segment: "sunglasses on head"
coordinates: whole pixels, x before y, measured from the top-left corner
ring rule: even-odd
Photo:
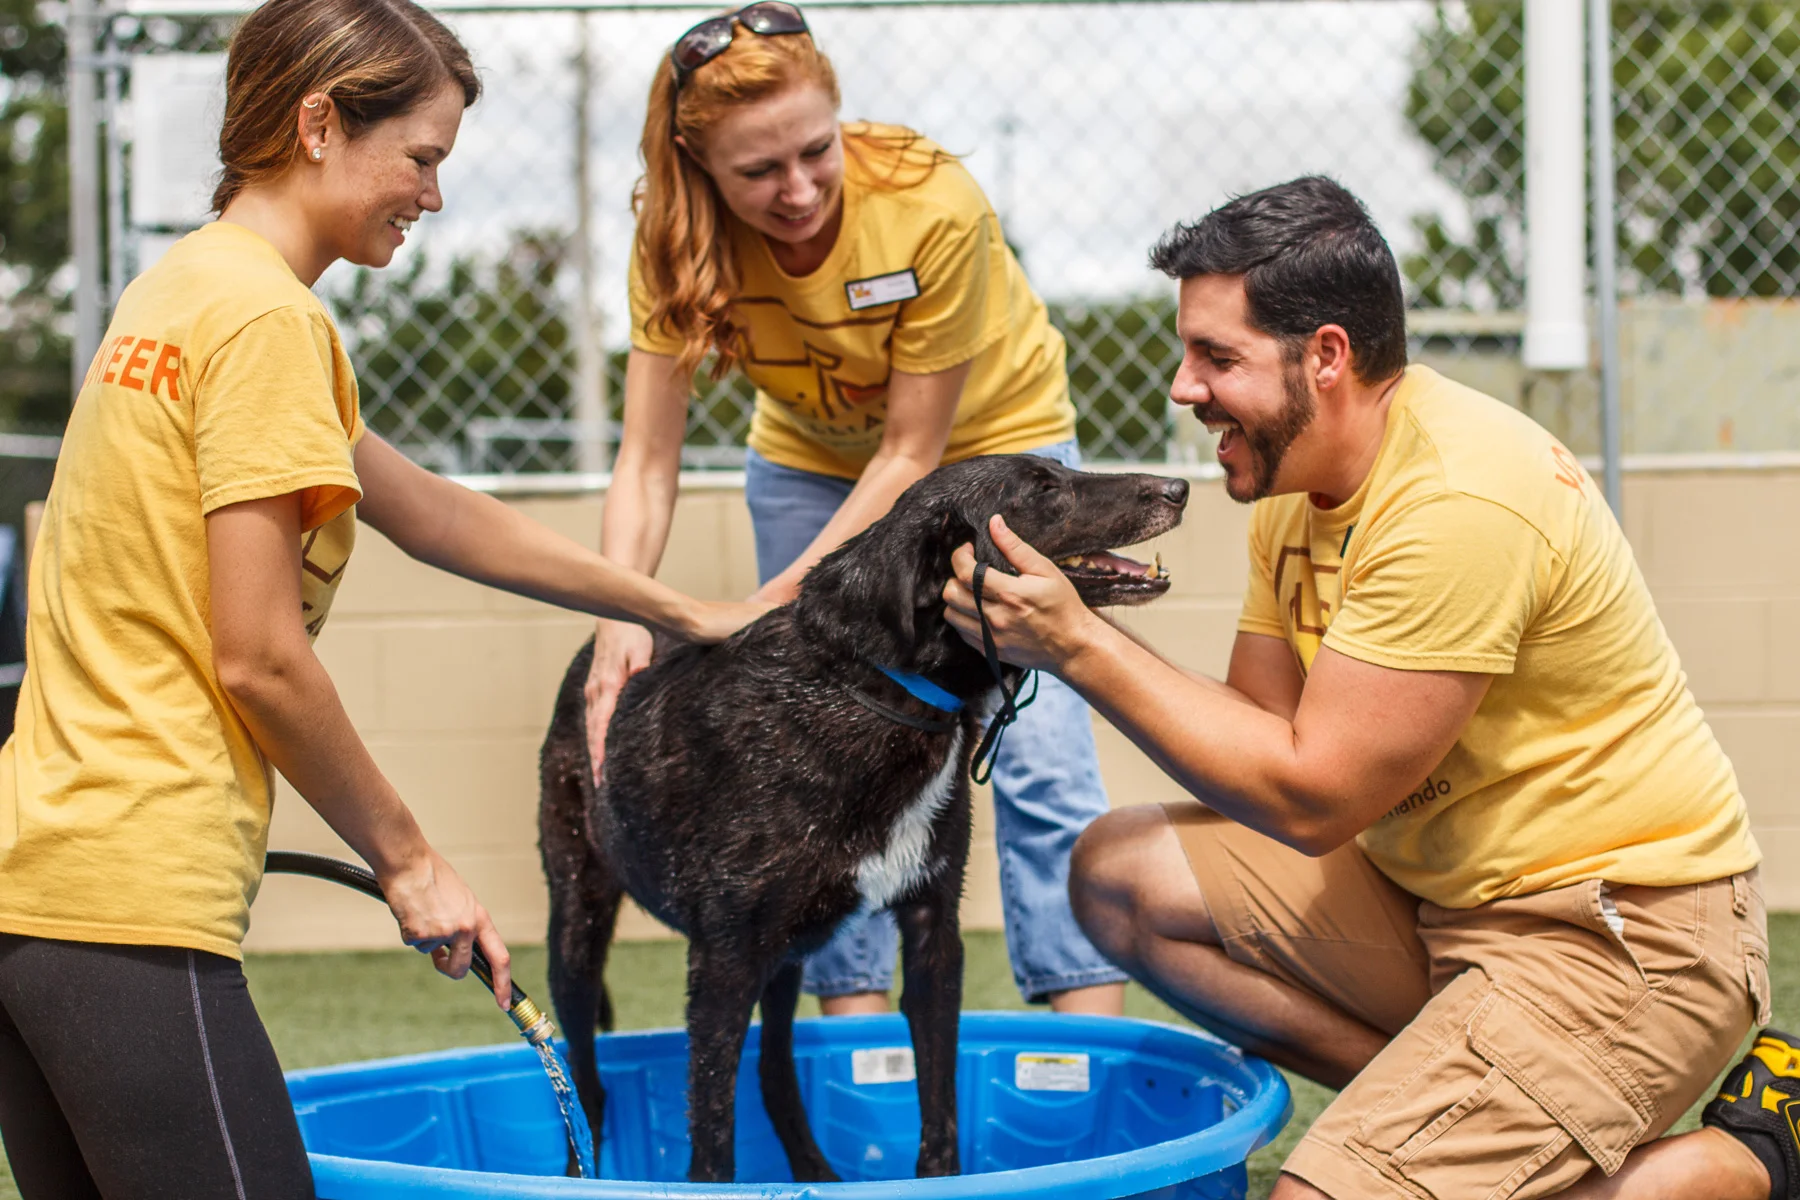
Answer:
[[[670,53],[675,85],[678,90],[693,72],[722,53],[733,42],[736,24],[741,24],[752,32],[762,36],[807,33],[808,27],[799,9],[783,0],[761,0],[732,13],[710,18],[693,26],[677,39]]]

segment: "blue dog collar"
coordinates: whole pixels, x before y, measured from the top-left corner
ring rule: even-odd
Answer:
[[[920,675],[899,672],[877,664],[877,669],[920,701],[940,711],[947,713],[958,713],[964,706],[962,701],[939,686]]]

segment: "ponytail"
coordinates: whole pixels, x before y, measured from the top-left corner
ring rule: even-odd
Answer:
[[[709,351],[715,355],[711,376],[722,379],[736,360],[736,340],[730,310],[738,291],[738,272],[728,233],[725,207],[708,173],[674,140],[677,132],[677,97],[672,63],[665,54],[653,78],[641,149],[645,171],[635,190],[632,203],[636,219],[635,249],[644,286],[652,298],[647,329],[682,339],[677,371],[684,377],[692,375]]]

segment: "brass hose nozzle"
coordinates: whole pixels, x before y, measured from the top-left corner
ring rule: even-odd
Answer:
[[[549,1017],[541,1011],[529,997],[521,995],[508,1011],[509,1016],[524,1038],[535,1047],[548,1042],[555,1036],[555,1026]]]

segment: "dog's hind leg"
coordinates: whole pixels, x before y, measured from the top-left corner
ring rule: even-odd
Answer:
[[[546,772],[540,817],[540,844],[551,894],[547,939],[549,982],[556,1018],[565,1036],[572,1079],[592,1132],[596,1156],[600,1153],[605,1097],[597,1068],[594,1041],[595,1028],[610,1032],[613,1017],[602,975],[621,899],[621,888],[606,865],[587,845],[577,783],[568,779],[566,796]],[[575,1175],[572,1149],[569,1174]]]
[[[907,1019],[913,1040],[922,1123],[917,1172],[918,1177],[952,1175],[960,1173],[955,1084],[958,1050],[958,1023],[963,977],[963,950],[954,893],[907,902],[893,907],[901,933],[904,980],[901,1007]]]
[[[571,1076],[591,1129],[597,1159],[600,1152],[606,1095],[598,1073],[594,1037],[596,1029],[609,1033],[614,1019],[603,973],[622,893],[601,865],[590,859],[577,879],[559,887],[553,883],[548,934],[550,988],[557,1019],[566,1039]]]
[[[688,1176],[692,1182],[732,1182],[735,1171],[735,1090],[736,1076],[751,1013],[769,975],[769,965],[740,949],[718,946],[697,935],[689,942],[687,1024],[689,1039],[689,1123],[692,1152]]]
[[[802,1100],[793,1055],[793,1023],[801,987],[802,964],[791,960],[778,968],[763,991],[761,1002],[762,1032],[759,1070],[764,1106],[785,1150],[795,1182],[826,1182],[839,1180],[815,1142]]]

